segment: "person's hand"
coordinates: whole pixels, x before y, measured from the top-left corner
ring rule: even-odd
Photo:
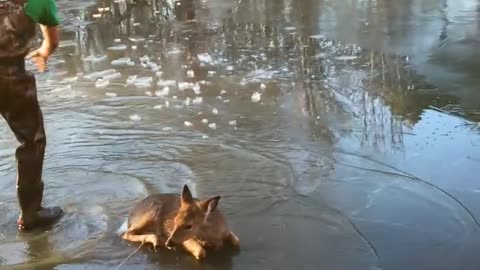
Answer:
[[[40,72],[44,72],[46,70],[49,54],[50,56],[50,50],[46,45],[44,42],[41,47],[29,53],[27,56],[28,59],[32,59],[37,68]]]

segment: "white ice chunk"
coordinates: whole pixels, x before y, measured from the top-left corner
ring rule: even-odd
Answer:
[[[124,44],[120,44],[118,45],[112,46],[107,48],[108,50],[117,51],[122,51],[127,49],[127,46]]]
[[[195,83],[195,84],[192,88],[195,94],[198,95],[201,93],[201,89],[199,84],[197,83]]]
[[[104,81],[105,80],[113,80],[121,77],[123,75],[119,72],[117,72],[115,73],[110,74],[103,76]]]
[[[131,115],[130,118],[132,121],[140,121],[142,118],[138,115]]]
[[[70,85],[69,85],[62,87],[58,87],[52,90],[51,92],[61,92],[67,90],[71,90],[72,88],[72,86]]]
[[[155,95],[159,97],[163,96],[167,96],[169,94],[170,90],[171,89],[167,86],[163,88],[162,89],[155,92]]]
[[[196,97],[196,98],[192,100],[192,104],[201,104],[203,102],[203,98],[201,97]]]
[[[130,85],[134,84],[137,77],[137,75],[132,75],[128,76],[128,77],[126,81],[126,84],[129,85]]]
[[[194,86],[194,84],[193,83],[185,82],[179,82],[178,85],[179,90],[183,91],[187,89],[195,87]]]
[[[206,63],[210,63],[212,62],[212,58],[210,54],[206,53],[201,53],[203,54],[198,54],[197,57],[198,58],[200,62]]]
[[[106,55],[102,56],[96,57],[92,55],[89,56],[82,59],[82,60],[86,62],[98,63],[99,62],[104,61],[108,58],[107,57]]]
[[[159,80],[157,84],[158,86],[163,87],[167,86],[171,87],[175,87],[177,85],[177,81],[175,80]]]
[[[108,86],[109,85],[109,81],[107,80],[100,79],[95,82],[95,87],[98,88],[104,88]]]
[[[115,66],[126,66],[131,65],[132,61],[129,57],[121,57],[123,58],[116,59],[111,62],[112,65]]]
[[[257,92],[256,92],[252,94],[251,98],[252,102],[259,102],[261,98],[261,94]]]
[[[339,56],[334,58],[337,60],[346,61],[353,60],[359,58],[356,56],[351,56],[345,55],[347,56]]]

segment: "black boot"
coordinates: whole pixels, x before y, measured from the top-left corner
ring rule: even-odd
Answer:
[[[20,230],[29,230],[44,226],[50,226],[61,218],[63,214],[63,210],[59,207],[55,207],[45,208],[41,206],[43,195],[44,183],[42,181],[34,185],[25,185],[17,187],[17,193],[18,201],[20,205],[21,213],[17,222]]]

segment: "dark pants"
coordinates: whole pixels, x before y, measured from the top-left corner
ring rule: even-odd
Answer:
[[[38,102],[37,95],[36,80],[32,73],[25,71],[23,64],[12,67],[0,66],[0,112],[21,145],[16,149],[17,171],[17,189],[18,201],[22,212],[38,211],[41,207],[43,191],[42,171],[46,141],[42,113]]]

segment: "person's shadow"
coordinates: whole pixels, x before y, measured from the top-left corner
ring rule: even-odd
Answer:
[[[1,258],[0,268],[3,270],[31,269],[40,270],[54,270],[60,264],[62,264],[59,254],[55,254],[54,248],[50,240],[50,236],[48,232],[40,233],[37,231],[30,232],[17,232],[17,237],[15,247],[9,252],[9,256],[12,256],[13,260],[18,261],[8,265],[8,259]],[[14,233],[15,227],[10,230],[12,235]],[[15,255],[17,252],[22,254]]]

